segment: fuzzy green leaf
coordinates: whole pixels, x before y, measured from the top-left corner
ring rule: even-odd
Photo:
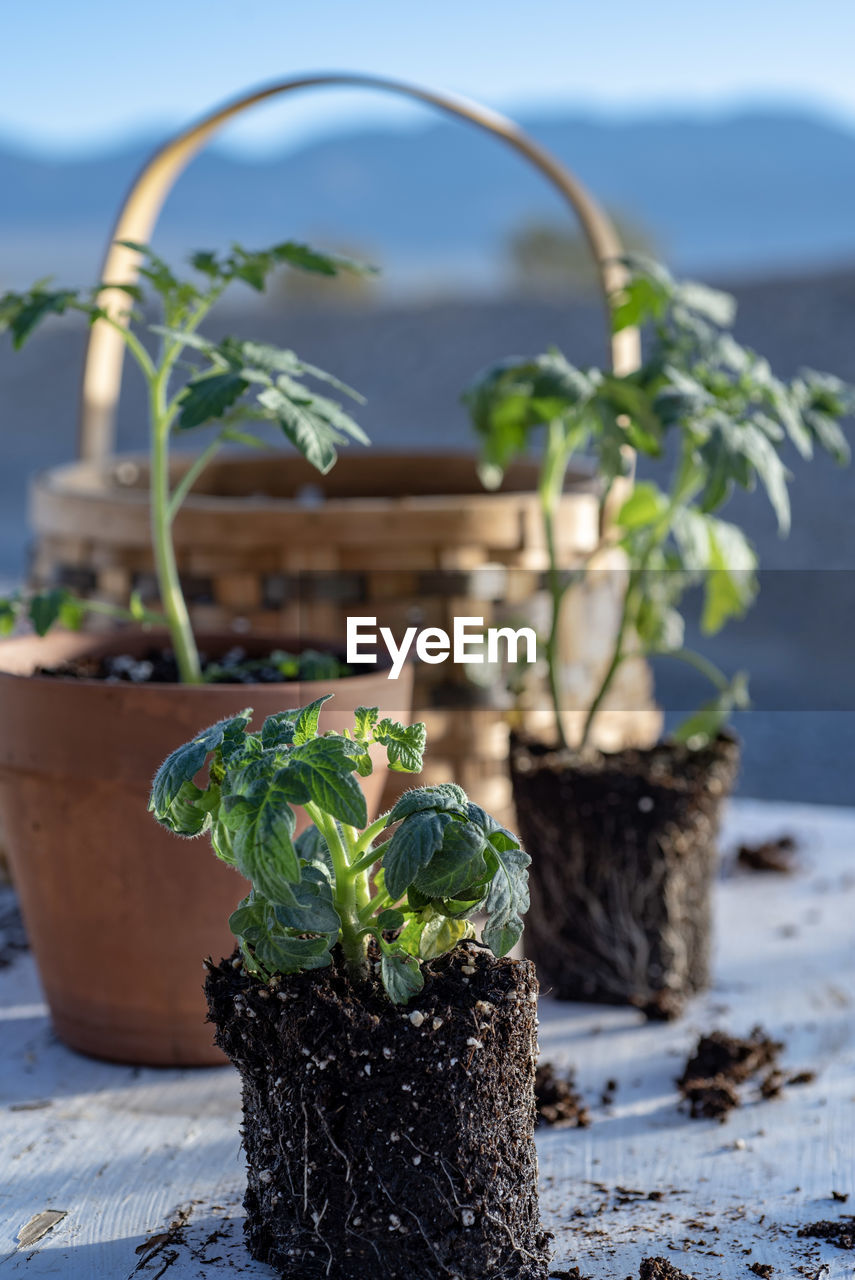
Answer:
[[[212,753],[242,741],[251,713],[249,709],[236,716],[226,718],[200,733],[190,742],[182,745],[170,754],[156,773],[149,802],[149,809],[162,824],[174,830],[179,829],[172,824],[180,814],[173,814],[173,808],[179,800],[183,784],[194,779]]]
[[[715,697],[690,716],[671,733],[672,741],[685,744],[695,751],[710,745],[727,726],[735,709],[746,709],[750,704],[746,674],[741,672],[736,674],[730,684]]]
[[[318,868],[307,866],[302,869],[299,883],[290,887],[291,901],[285,904],[279,903],[272,899],[274,916],[279,924],[300,933],[323,933],[338,936],[342,923],[335,909],[331,884],[324,872]]]
[[[286,772],[304,785],[311,800],[321,808],[323,812],[348,825],[363,828],[368,824],[365,797],[354,774],[355,762],[349,755],[343,740],[335,737],[314,739],[293,748]]]
[[[386,825],[390,826],[412,814],[425,810],[449,811],[465,814],[468,801],[466,794],[460,787],[453,783],[444,783],[426,787],[416,788],[403,792],[387,816]]]
[[[284,770],[271,777],[259,777],[242,795],[230,795],[223,801],[223,820],[233,834],[232,847],[237,868],[272,902],[291,902],[293,886],[300,878],[300,867],[292,839],[296,820],[289,803],[290,790],[281,784]]]
[[[453,821],[451,814],[438,812],[434,809],[412,812],[403,820],[384,849],[383,864],[386,888],[394,900],[399,899],[415,881],[419,873],[442,847],[445,828]]]
[[[482,933],[483,939],[495,955],[502,956],[508,953],[519,939],[523,931],[522,915],[529,909],[528,877],[527,870],[531,860],[520,847],[503,851],[495,851],[493,856],[498,864],[485,900],[487,921]]]
[[[364,264],[345,256],[318,251],[308,245],[292,241],[288,241],[277,245],[270,251],[277,263],[283,263],[306,272],[333,277],[344,271],[362,275],[376,274],[376,268]]]
[[[375,923],[381,931],[394,931],[399,929],[405,924],[405,916],[403,912],[395,908],[388,908],[378,913],[375,919]]]
[[[235,370],[208,372],[188,382],[180,399],[180,413],[177,424],[177,430],[188,430],[222,417],[226,410],[238,400],[250,384]]]
[[[372,742],[373,729],[378,720],[379,712],[377,707],[366,707],[360,706],[355,709],[355,739],[359,742]]]
[[[0,636],[7,636],[11,634],[14,629],[17,622],[21,606],[19,601],[13,598],[5,598],[0,598]]]
[[[460,942],[474,936],[475,931],[471,924],[467,921],[444,917],[437,917],[425,923],[419,939],[419,958],[426,961],[433,959],[450,951]]]
[[[442,834],[442,846],[417,872],[413,881],[418,891],[431,898],[442,899],[457,899],[461,892],[473,884],[486,882],[488,875],[485,853],[487,845],[483,831],[470,822],[461,822],[450,819],[450,815],[438,814],[436,818],[447,818]]]
[[[426,743],[426,726],[422,721],[406,727],[399,722],[386,718],[374,726],[373,733],[374,741],[386,747],[389,768],[394,771],[411,772],[415,773],[420,772],[423,766],[423,755]]]
[[[401,1005],[405,1004],[424,987],[424,978],[417,960],[401,949],[392,947],[384,947],[381,958],[381,976],[383,984],[392,1002]]]

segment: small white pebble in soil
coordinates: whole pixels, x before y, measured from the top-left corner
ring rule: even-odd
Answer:
[[[301,1047],[301,1054],[306,1057],[311,1057],[311,1052],[308,1048],[304,1046],[305,1047]]]
[[[408,1016],[410,1023],[417,1028],[421,1027],[425,1021],[425,1016],[420,1010],[413,1010]]]
[[[461,1220],[464,1227],[470,1227],[474,1225],[475,1221],[475,1213],[470,1209],[463,1209],[461,1213]]]
[[[268,1169],[263,1169],[259,1171],[258,1178],[259,1182],[266,1185],[272,1182],[273,1176],[272,1171]]]
[[[442,1027],[443,1023],[442,1018],[434,1017],[431,1025],[433,1031],[438,1031]]]
[[[397,1214],[390,1214],[389,1217],[390,1230],[395,1231],[400,1229],[401,1225],[401,1221]]]
[[[390,1059],[392,1055],[392,1050],[387,1046],[382,1049],[383,1058]]]
[[[652,811],[654,807],[654,801],[652,797],[648,796],[643,796],[638,801],[638,810],[643,813],[648,813]]]
[[[408,1092],[412,1092],[412,1085],[404,1083],[406,1084],[402,1084],[402,1091]]]
[[[363,1065],[363,1070],[366,1075],[369,1076],[371,1075],[371,1064],[367,1063]]]
[[[396,1132],[392,1132],[390,1135],[390,1140],[392,1143],[396,1143],[400,1141],[400,1135]]]
[[[532,991],[528,995],[528,999],[529,1003],[533,1004],[537,1004],[538,998],[537,993]]]
[[[421,1155],[417,1155],[412,1158],[412,1162],[414,1166],[419,1166],[421,1162]]]
[[[474,1049],[479,1049],[483,1048],[483,1043],[475,1037],[468,1037],[466,1042],[468,1046]]]
[[[481,1012],[487,1014],[492,1013],[494,1009],[494,1005],[488,1001],[478,1000],[475,1007]]]
[[[449,1064],[451,1066],[457,1065],[458,1059],[454,1057],[450,1059]]]
[[[745,1139],[739,1138],[734,1141],[733,1146],[733,1150],[745,1150],[747,1145]]]
[[[470,965],[463,965],[461,968],[461,972],[469,976],[474,975],[476,971],[474,966]]]
[[[288,999],[287,994],[281,991],[277,993],[279,1001],[285,1002]]]

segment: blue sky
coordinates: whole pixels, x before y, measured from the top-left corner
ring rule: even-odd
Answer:
[[[138,5],[116,0],[31,0],[28,5],[4,0],[2,74],[0,78],[0,135],[53,151],[89,149],[132,133],[163,130],[256,83],[302,71],[331,68],[381,72],[455,90],[512,111],[534,107],[579,106],[618,112],[685,106],[706,110],[758,102],[806,104],[855,124],[855,0],[718,0],[705,6],[686,0],[477,0],[299,0],[150,0]],[[319,91],[259,111],[226,139],[240,148],[280,149],[319,132],[368,120],[407,124],[414,116],[386,98]]]

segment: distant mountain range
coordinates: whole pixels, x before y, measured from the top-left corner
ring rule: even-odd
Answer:
[[[169,200],[155,241],[169,254],[238,238],[251,246],[293,236],[360,250],[378,259],[391,282],[440,288],[500,285],[506,280],[508,237],[526,223],[559,223],[566,215],[558,198],[506,148],[462,126],[440,123],[415,132],[369,131],[324,139],[273,159],[251,160],[211,148],[194,163]],[[523,122],[531,133],[573,168],[604,204],[648,229],[668,260],[679,269],[721,276],[761,276],[855,261],[855,132],[814,115],[751,111],[718,118],[669,116],[614,120],[572,115],[534,117]],[[46,159],[0,143],[0,285],[15,285],[48,271],[85,279],[94,276],[119,199],[157,140],[148,138],[123,150],[84,159]]]

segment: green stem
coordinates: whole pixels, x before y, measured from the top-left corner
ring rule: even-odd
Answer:
[[[539,493],[548,557],[548,576],[551,612],[546,648],[549,687],[555,718],[555,724],[559,746],[563,748],[568,745],[564,730],[561,698],[559,642],[561,605],[568,585],[562,584],[558,562],[555,537],[555,517],[562,490],[569,457],[564,430],[560,422],[551,422],[548,429],[547,446],[539,487]]]
[[[196,481],[209,463],[223,445],[223,437],[218,435],[194,460],[172,492],[168,507],[168,517],[171,524]]]
[[[387,892],[378,895],[363,906],[359,912],[359,918],[362,925],[364,926],[377,914],[388,907],[394,906],[396,900]]]
[[[366,828],[359,837],[354,848],[354,853],[360,855],[368,851],[374,840],[385,829],[387,822],[388,814],[384,814],[373,823]]]
[[[621,665],[627,655],[622,651],[629,623],[630,607],[636,580],[636,570],[631,570],[623,600],[620,620],[612,654],[603,679],[588,709],[578,750],[583,752],[588,743],[594,721]]]
[[[199,684],[202,680],[200,659],[180,582],[171,531],[169,457],[169,420],[166,396],[166,385],[170,368],[177,353],[166,352],[156,375],[149,385],[151,416],[151,466],[150,483],[151,529],[159,591],[182,683]]]
[[[335,906],[341,922],[340,942],[347,970],[354,979],[363,979],[369,974],[365,936],[362,932],[363,924],[360,919],[357,883],[358,877],[349,861],[347,851],[335,822],[311,801],[304,806],[307,813],[326,840],[333,864],[334,878],[333,894]]]
[[[98,615],[109,617],[117,621],[137,622],[145,626],[164,626],[165,618],[163,613],[142,609],[136,611],[102,601],[84,599],[74,596],[69,597],[85,611]]]
[[[153,380],[156,375],[156,368],[149,354],[135,333],[128,327],[107,314],[103,314],[98,318],[118,332],[148,381]]]
[[[658,656],[672,658],[691,666],[707,679],[719,692],[725,692],[730,689],[731,683],[722,671],[713,663],[701,654],[689,649],[682,648],[678,650],[664,650],[650,656]]]

